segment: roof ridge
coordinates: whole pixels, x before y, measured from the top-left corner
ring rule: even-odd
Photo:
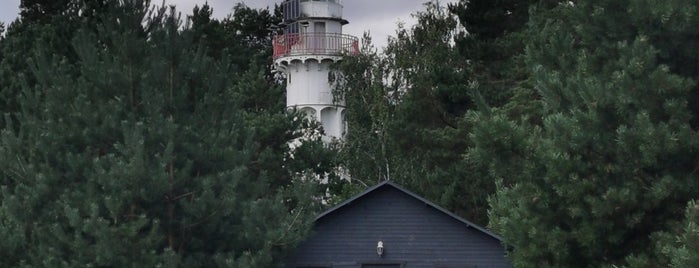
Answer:
[[[416,194],[389,180],[385,180],[377,184],[366,189],[360,193],[319,214],[313,221],[317,221],[343,207],[382,187],[389,186],[394,188],[412,197],[457,220],[467,225],[467,227],[471,227],[488,235],[500,241],[503,241],[499,236],[485,228],[480,226],[457,215],[426,199]]]

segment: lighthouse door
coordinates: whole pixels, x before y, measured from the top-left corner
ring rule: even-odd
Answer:
[[[326,32],[325,25],[326,27],[325,22],[315,22],[314,25],[314,32],[318,34],[324,34]]]
[[[327,43],[326,36],[326,26],[325,22],[315,22],[314,25],[314,31],[313,35],[314,37],[313,46],[316,52],[324,52],[325,44],[326,41]]]

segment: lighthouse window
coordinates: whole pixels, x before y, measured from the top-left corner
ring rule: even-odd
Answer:
[[[299,24],[298,22],[294,22],[287,25],[286,30],[286,34],[292,34],[299,33]]]
[[[314,32],[319,33],[325,33],[326,31],[326,26],[325,22],[315,22],[314,25]]]
[[[283,16],[285,21],[292,21],[298,18],[300,15],[299,0],[288,0],[282,3],[283,11]]]

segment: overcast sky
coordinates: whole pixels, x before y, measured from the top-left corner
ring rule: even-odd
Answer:
[[[343,28],[343,32],[349,34],[361,37],[365,31],[370,31],[373,41],[373,43],[379,47],[383,46],[388,35],[392,35],[397,27],[397,22],[403,22],[407,25],[411,25],[415,22],[409,15],[417,11],[424,10],[422,3],[428,0],[344,0],[344,16],[350,23]],[[233,6],[238,2],[242,2],[251,7],[258,8],[273,7],[275,3],[281,3],[281,0],[208,0],[208,4],[214,8],[214,16],[218,18],[222,18],[229,14]],[[18,7],[20,0],[0,0],[0,20],[7,24],[16,18],[19,11]],[[192,9],[195,5],[203,5],[207,0],[166,0],[166,4],[172,4],[176,5],[179,11],[187,14],[191,13]],[[442,3],[454,2],[457,0],[441,0]],[[162,0],[152,0],[152,3],[160,3]]]

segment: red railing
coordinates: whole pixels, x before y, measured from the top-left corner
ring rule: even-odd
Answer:
[[[344,34],[328,33],[305,33],[303,34],[287,34],[274,37],[273,42],[273,55],[274,59],[287,56],[306,55],[328,55],[355,54],[359,53],[359,45],[357,37]]]

